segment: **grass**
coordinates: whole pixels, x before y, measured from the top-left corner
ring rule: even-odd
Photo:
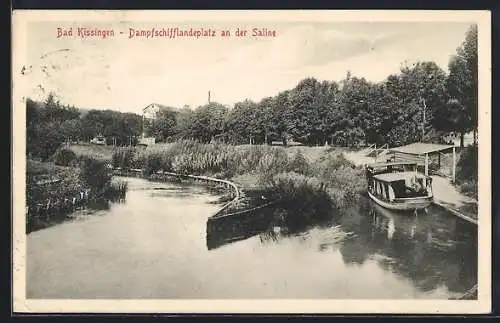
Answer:
[[[268,181],[264,187],[264,192],[273,199],[279,199],[283,208],[287,211],[284,218],[284,224],[289,230],[293,231],[297,228],[301,228],[310,224],[322,221],[332,216],[334,204],[331,197],[327,191],[325,183],[316,178],[292,172],[278,174]]]
[[[121,180],[114,180],[116,181],[112,181],[105,191],[104,194],[105,198],[111,200],[121,200],[125,199],[127,190],[128,190],[128,182]]]
[[[77,168],[58,166],[48,162],[41,162],[29,160],[27,162],[27,186],[26,190],[28,207],[47,200],[65,199],[66,198],[70,199],[81,192],[86,186],[80,175],[80,170]],[[36,183],[41,179],[47,179],[45,178],[58,179],[61,181],[53,184],[40,185]]]
[[[96,198],[103,197],[116,197],[123,198],[127,189],[126,183],[111,181],[112,177],[111,172],[106,166],[106,161],[95,159],[86,155],[77,155],[78,161],[73,167],[57,165],[51,162],[42,162],[27,159],[26,180],[26,185],[27,203],[30,207],[39,203],[43,203],[49,200],[53,201],[58,200],[71,199],[79,194],[86,189],[90,189],[90,194]],[[43,184],[43,180],[57,180],[56,182]]]
[[[92,157],[96,159],[108,161],[111,162],[113,153],[117,148],[110,146],[103,146],[91,144],[77,144],[70,147],[70,148],[76,155],[81,156]]]
[[[43,176],[47,177],[56,176],[64,176],[65,172],[66,172],[72,169],[69,167],[59,166],[49,162],[42,162],[34,160],[26,159],[27,166],[26,170],[28,176]]]
[[[340,209],[348,207],[357,202],[360,193],[366,189],[366,182],[364,170],[360,167],[356,167],[344,157],[342,153],[338,152],[331,152],[321,158],[311,166],[313,175],[322,179],[325,183],[327,191],[335,203],[336,208]]]
[[[184,174],[203,175],[232,180],[253,196],[265,196],[265,201],[280,199],[285,202],[281,204],[287,211],[287,223],[293,226],[304,222],[310,222],[331,214],[334,209],[342,209],[356,203],[359,194],[366,186],[363,169],[354,167],[337,149],[321,147],[287,147],[260,145],[228,145],[221,143],[206,144],[190,140],[182,140],[174,143],[153,145],[145,149],[135,148],[119,148],[92,146],[83,148],[79,146],[74,151],[77,155],[81,153],[94,156],[106,156],[106,160],[112,161],[114,167],[127,168],[141,168],[146,175],[150,176],[159,171],[164,171]],[[249,204],[242,201],[243,205]]]
[[[466,195],[473,198],[478,199],[478,148],[470,146],[466,148],[462,151],[459,159],[457,165],[457,183],[461,192]]]

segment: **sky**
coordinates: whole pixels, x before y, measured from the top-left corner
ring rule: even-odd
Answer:
[[[350,71],[352,75],[375,81],[383,80],[392,73],[397,73],[403,62],[433,61],[446,71],[449,58],[462,43],[470,24],[465,22],[287,22],[265,23],[213,21],[194,23],[129,23],[125,21],[112,24],[82,23],[31,22],[28,26],[27,49],[24,76],[27,82],[26,96],[35,99],[42,99],[53,90],[62,101],[82,108],[109,109],[138,113],[151,102],[176,107],[187,105],[194,107],[207,103],[209,90],[212,100],[230,106],[245,99],[259,100],[296,86],[305,77],[314,77],[320,80],[339,81]],[[217,37],[193,39],[187,38],[165,39],[129,38],[130,29],[152,29],[178,27],[182,29],[197,28],[217,30]],[[75,35],[77,26],[115,30],[115,37],[82,39]],[[250,30],[256,27],[276,31],[276,37],[235,37],[236,28]],[[73,36],[57,38],[57,27],[67,30],[73,26]],[[220,37],[219,31],[225,29],[232,33],[230,37]]]

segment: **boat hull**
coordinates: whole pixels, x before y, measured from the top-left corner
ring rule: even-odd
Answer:
[[[380,199],[375,196],[368,191],[368,195],[374,202],[383,207],[392,210],[402,210],[400,211],[409,210],[417,210],[424,209],[428,207],[432,204],[433,198],[432,196],[420,197],[400,199],[397,199],[393,202],[388,202]]]

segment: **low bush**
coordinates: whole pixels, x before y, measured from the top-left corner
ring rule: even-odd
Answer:
[[[143,171],[146,175],[150,175],[160,170],[168,170],[163,163],[163,161],[162,154],[156,152],[145,155],[145,161],[143,165],[142,166]]]
[[[478,147],[471,146],[464,149],[461,153],[459,161],[457,163],[457,167],[456,180],[458,185],[461,192],[468,196],[472,197],[476,199],[478,198]]]
[[[133,164],[133,162],[136,152],[134,148],[130,147],[126,147],[122,148],[121,147],[115,149],[112,155],[112,163],[113,167],[127,169],[132,168]]]
[[[106,199],[111,200],[125,199],[127,190],[128,190],[128,183],[125,181],[115,181],[117,182],[113,182],[108,186],[107,186],[103,194]]]
[[[301,150],[297,150],[295,154],[291,160],[288,164],[288,169],[290,172],[294,172],[306,175],[309,174],[310,168],[309,162],[303,154]]]
[[[27,205],[31,207],[38,203],[44,203],[48,200],[52,201],[57,200],[71,199],[75,196],[78,195],[88,186],[82,181],[79,168],[66,167],[56,166],[51,163],[45,163],[30,161],[27,162],[26,186],[26,195]],[[60,182],[49,184],[38,184],[37,178],[41,177],[46,177],[56,179],[60,179]]]
[[[459,181],[465,181],[473,179],[477,180],[478,174],[478,148],[471,146],[466,148],[461,152],[460,157],[457,163],[457,168],[456,179]]]
[[[261,157],[257,166],[257,171],[261,178],[261,182],[264,182],[273,178],[277,174],[289,171],[289,160],[288,155],[284,149],[280,147],[269,147],[267,152]]]
[[[57,150],[53,156],[53,160],[54,164],[61,166],[74,166],[77,162],[77,156],[71,149],[65,148],[61,148]]]
[[[359,194],[366,189],[366,178],[363,169],[356,167],[350,162],[340,153],[330,154],[316,162],[312,167],[312,174],[318,178],[321,178],[325,183],[327,191],[331,196],[336,208],[343,208],[351,206],[358,201]]]
[[[328,219],[332,216],[333,206],[331,198],[325,188],[325,184],[317,179],[293,172],[279,173],[266,182],[265,190],[267,195],[273,198],[280,199],[282,208],[286,211],[284,215],[285,224],[289,230],[293,231],[306,225],[310,225]]]
[[[112,177],[112,173],[110,168],[106,162],[89,157],[83,157],[80,166],[80,176],[82,180],[95,194],[100,195],[104,193],[106,189],[110,186]]]
[[[473,179],[469,179],[471,180],[466,180],[461,182],[459,185],[460,192],[464,194],[477,200],[478,198],[478,184],[477,180]]]

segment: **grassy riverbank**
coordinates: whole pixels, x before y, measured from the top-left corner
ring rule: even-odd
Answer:
[[[145,176],[149,176],[159,171],[173,172],[183,174],[202,175],[231,180],[241,187],[248,195],[257,196],[262,195],[265,200],[281,199],[289,214],[295,214],[288,219],[312,221],[314,217],[329,217],[334,209],[341,209],[356,203],[359,194],[365,187],[365,179],[363,170],[354,166],[344,158],[340,151],[323,147],[276,147],[264,145],[243,145],[237,146],[218,143],[205,144],[189,140],[184,140],[173,143],[156,145],[146,148],[118,148],[108,147],[108,152],[105,152],[106,147],[80,146],[70,148],[78,155],[93,156],[111,162],[114,168],[141,168]]]
[[[77,199],[79,203],[84,203],[83,199],[87,201],[99,199],[111,199],[124,198],[127,188],[126,183],[121,181],[113,180],[111,171],[104,161],[87,157],[75,157],[71,160],[67,160],[67,166],[58,165],[53,162],[42,162],[28,159],[26,166],[26,202],[31,214],[35,216],[42,211],[49,214],[53,212],[71,211],[74,206],[73,200]],[[63,153],[66,156],[72,154]]]

